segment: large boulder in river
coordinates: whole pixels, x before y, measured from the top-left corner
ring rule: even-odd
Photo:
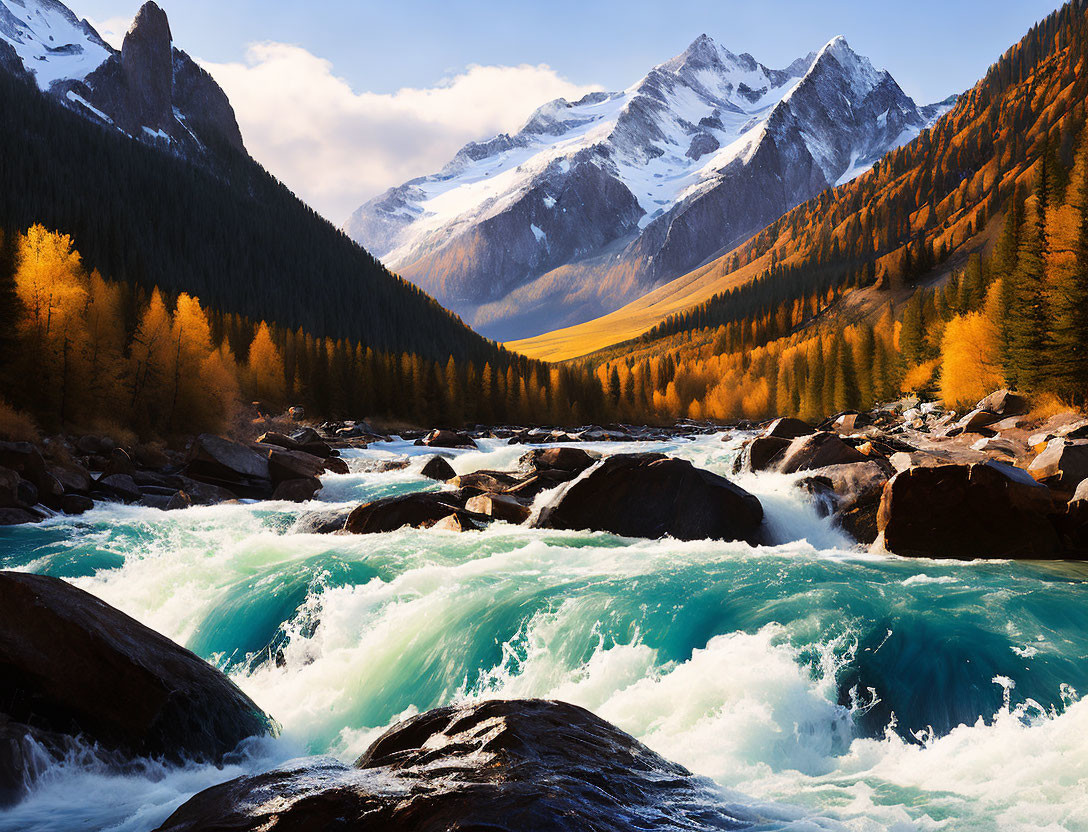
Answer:
[[[561,702],[534,700],[506,700],[436,709],[411,718],[387,731],[350,767],[326,757],[295,760],[264,774],[239,778],[198,793],[167,819],[157,832],[289,830],[299,832],[336,829],[375,832],[470,832],[629,832],[633,830],[736,830],[749,824],[728,812],[712,784],[662,757],[627,734],[584,709]]]
[[[799,471],[819,469],[828,466],[867,461],[868,457],[834,434],[826,431],[795,438],[785,450],[777,464],[778,470],[783,473],[794,473]]]
[[[833,517],[840,527],[860,543],[871,544],[878,536],[877,515],[885,484],[889,481],[889,465],[872,461],[832,465],[815,471],[799,484],[814,491],[813,484],[822,484],[830,495]]]
[[[899,555],[941,558],[1045,558],[1057,555],[1060,544],[1054,521],[1058,513],[1049,489],[1035,482],[1027,472],[1000,462],[967,465],[957,464],[909,469],[894,476],[884,488],[878,514],[878,527],[888,550]]]
[[[241,497],[267,498],[273,491],[268,457],[247,445],[210,434],[202,434],[194,440],[184,474],[191,478],[225,488]]]
[[[734,462],[733,469],[734,473],[745,472],[749,473],[768,470],[774,467],[791,444],[791,440],[775,436],[757,436],[745,442]]]
[[[477,446],[474,440],[466,434],[450,430],[436,429],[416,441],[416,445],[444,448],[476,448]]]
[[[53,577],[3,571],[0,575],[0,793],[16,797],[33,773],[23,767],[35,742],[54,755],[63,755],[77,741],[120,757],[156,757],[179,763],[186,759],[215,762],[248,737],[272,733],[275,723],[224,676],[197,656],[89,594]]]
[[[659,538],[667,535],[682,540],[710,539],[733,540],[756,538],[764,513],[758,499],[722,476],[695,467],[691,462],[654,453],[612,455],[560,493],[555,501],[542,510],[536,525],[547,528],[597,530],[632,537]]]
[[[522,470],[532,472],[547,470],[564,471],[574,473],[580,473],[590,467],[602,456],[598,453],[592,453],[580,448],[570,447],[551,447],[549,448],[537,448],[529,451],[520,458],[519,465]]]
[[[439,455],[436,455],[429,458],[422,468],[420,473],[424,476],[428,478],[444,482],[456,477],[456,472],[445,458]]]
[[[473,519],[488,520],[486,518],[464,510],[448,492],[423,492],[384,498],[360,505],[349,514],[344,527],[345,532],[357,534],[390,532],[406,526],[417,528],[426,528],[451,515],[470,515]]]
[[[781,417],[768,424],[764,429],[761,435],[765,437],[770,437],[790,440],[815,433],[816,429],[802,420],[790,417]]]

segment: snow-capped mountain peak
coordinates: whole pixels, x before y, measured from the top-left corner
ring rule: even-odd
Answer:
[[[186,53],[174,48],[166,13],[152,0],[142,3],[119,51],[106,43],[86,20],[81,20],[59,0],[0,0],[0,70],[32,77],[39,88],[84,117],[190,158],[210,160],[225,146],[245,150],[234,113],[224,92]]]
[[[806,198],[863,172],[888,150],[916,136],[928,121],[887,72],[876,69],[840,36],[782,69],[769,68],[747,53],[735,54],[703,33],[680,54],[660,64],[624,91],[592,93],[573,103],[561,98],[538,107],[516,133],[466,145],[440,173],[412,180],[366,203],[347,221],[346,231],[391,267],[417,283],[493,338],[520,337],[601,314],[696,266],[725,247],[734,245]]]
[[[113,51],[86,20],[80,20],[65,6],[55,0],[3,0],[0,4],[0,39],[8,43],[42,90],[47,90],[57,81],[84,79],[107,59]]]

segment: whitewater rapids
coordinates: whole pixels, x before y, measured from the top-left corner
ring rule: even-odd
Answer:
[[[478,533],[407,529],[382,535],[332,536],[292,533],[293,523],[306,510],[349,506],[377,497],[441,487],[416,472],[363,473],[367,461],[434,452],[398,441],[344,454],[354,473],[328,476],[315,504],[235,504],[170,511],[106,504],[81,517],[57,517],[35,526],[0,529],[0,566],[61,576],[179,642],[221,668],[284,728],[280,739],[255,742],[223,766],[173,769],[151,764],[121,777],[71,761],[48,772],[25,801],[0,814],[0,830],[138,832],[153,829],[196,790],[306,754],[330,754],[350,762],[395,721],[442,704],[496,697],[547,697],[584,705],[661,753],[718,783],[721,801],[755,819],[759,830],[1088,830],[1088,706],[1077,693],[1088,689],[1088,566],[1081,564],[910,560],[865,552],[832,527],[794,478],[769,473],[734,478],[762,501],[776,545],[632,540],[601,533],[540,530],[500,523]],[[608,453],[658,449],[728,476],[740,439],[715,436],[658,443],[584,446]],[[453,451],[456,471],[513,467],[526,448],[484,439],[479,451]]]

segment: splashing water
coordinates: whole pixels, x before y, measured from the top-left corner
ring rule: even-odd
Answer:
[[[417,474],[422,458],[400,472],[368,473],[368,461],[433,452],[397,441],[347,456],[353,474],[326,476],[320,502],[306,506],[272,503],[194,508],[182,512],[104,505],[83,516],[0,530],[0,566],[62,576],[211,660],[284,726],[281,739],[256,743],[224,767],[167,768],[149,764],[135,774],[109,775],[72,762],[51,771],[24,802],[0,815],[1,830],[150,830],[196,790],[304,753],[329,753],[349,761],[398,719],[442,704],[493,697],[550,697],[586,706],[670,758],[720,783],[725,798],[763,819],[756,828],[804,830],[1088,830],[1088,707],[1076,694],[1088,688],[1088,568],[1074,564],[915,561],[864,552],[831,526],[789,476],[762,474],[734,478],[761,499],[775,545],[632,540],[601,533],[537,530],[503,524],[468,533],[407,529],[383,535],[327,536],[291,532],[300,513],[439,486]],[[715,436],[671,442],[589,446],[606,453],[661,450],[728,476],[740,440]],[[478,451],[450,451],[456,471],[514,467],[525,448],[485,440]]]

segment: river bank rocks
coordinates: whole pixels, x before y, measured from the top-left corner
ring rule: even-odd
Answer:
[[[107,436],[51,437],[39,443],[0,441],[0,525],[37,522],[54,513],[81,514],[93,508],[95,501],[120,502],[169,510],[234,501],[240,498],[286,500],[300,502],[312,499],[321,488],[320,477],[326,473],[347,474],[348,466],[336,450],[312,428],[303,427],[289,434],[268,431],[250,443],[207,434],[194,437],[184,451],[169,450],[161,446],[136,444],[123,447]]]
[[[876,525],[887,549],[901,555],[943,558],[1047,558],[1056,556],[1062,547],[1055,522],[1064,514],[1065,505],[1055,501],[1052,492],[1021,469],[997,461],[978,464],[958,464],[914,468],[896,474],[883,489]]]
[[[176,763],[188,760],[218,762],[247,738],[270,734],[276,729],[274,721],[219,672],[193,654],[89,594],[53,577],[3,571],[0,575],[0,804],[16,800],[50,760],[78,750],[95,755],[104,764],[120,766],[133,757],[153,757]]]
[[[671,762],[587,710],[561,702],[537,700],[505,700],[431,710],[397,725],[380,737],[351,767],[325,757],[296,760],[264,774],[236,779],[196,794],[164,822],[157,832],[302,830],[363,829],[375,831],[446,832],[450,830],[580,832],[627,832],[633,829],[674,830],[734,830],[749,826],[749,821],[726,812],[709,783]]]
[[[775,419],[743,443],[734,463],[734,473],[772,472],[799,476],[794,482],[813,495],[821,512],[830,513],[838,525],[858,542],[868,545],[879,540],[884,548],[896,554],[959,557],[1002,557],[1001,552],[1023,552],[1024,557],[1088,557],[1084,537],[1070,531],[1078,522],[1064,518],[1080,516],[1071,504],[1077,487],[1088,478],[1088,417],[1071,411],[1033,420],[1027,399],[1009,390],[998,390],[962,415],[910,398],[863,413],[840,413],[813,427],[794,419]],[[961,506],[979,504],[999,512],[1010,498],[1019,507],[999,524],[978,528],[973,546],[965,533],[940,554],[942,516],[952,524],[956,511],[947,509],[949,501]],[[887,501],[889,534],[881,534],[877,510]],[[933,523],[928,545],[920,542],[926,521]],[[1018,500],[1026,495],[1033,507],[1025,513]],[[942,469],[940,474],[917,473],[923,469]],[[992,472],[1004,472],[1003,479],[993,480]],[[1010,533],[1002,542],[998,528]],[[975,470],[992,463],[989,470]]]
[[[758,499],[723,477],[696,467],[689,461],[667,457],[661,454],[619,454],[608,457],[564,490],[548,505],[543,508],[535,525],[546,528],[605,531],[624,536],[654,538],[669,536],[682,540],[713,539],[729,541],[757,539],[764,513]]]

